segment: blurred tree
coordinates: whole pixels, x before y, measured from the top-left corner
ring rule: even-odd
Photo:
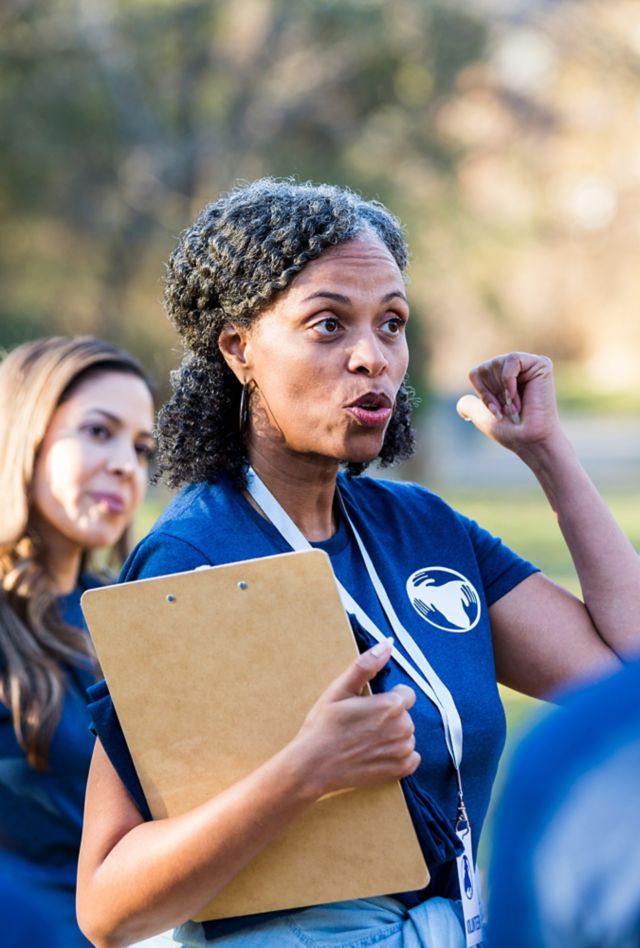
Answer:
[[[640,291],[640,271],[636,262],[640,238],[640,39],[636,0],[569,0],[541,5],[532,19],[517,17],[494,21],[484,59],[460,73],[456,90],[437,112],[442,137],[459,152],[454,187],[449,195],[450,223],[421,233],[417,253],[434,266],[416,290],[438,335],[434,380],[439,386],[454,388],[468,366],[492,352],[511,347],[549,352],[555,358],[562,389],[595,410],[608,403],[621,404],[620,393],[632,410],[640,390],[637,368],[640,351],[640,323],[634,316]],[[447,206],[446,188],[436,195],[436,217],[438,205]]]
[[[406,224],[414,256],[410,289],[417,320],[428,338],[433,381],[440,387],[458,389],[470,364],[499,348],[530,346],[585,367],[600,381],[621,363],[630,379],[640,331],[626,328],[625,315],[640,289],[635,257],[640,183],[638,84],[640,42],[630,25],[636,0],[473,0],[299,0],[216,0],[6,0],[0,9],[0,281],[0,346],[49,331],[95,331],[133,347],[165,380],[175,344],[160,307],[162,265],[178,233],[206,201],[239,179],[271,174],[342,182],[388,203]],[[419,359],[414,359],[414,383],[423,387]]]
[[[168,336],[158,315],[159,274],[175,233],[189,221],[196,207],[238,179],[267,173],[343,182],[388,201],[405,220],[411,218],[416,198],[411,179],[421,174],[428,181],[452,173],[458,149],[445,145],[433,122],[439,102],[454,88],[459,71],[481,55],[486,37],[485,22],[446,3],[401,0],[392,7],[381,0],[321,0],[293,5],[283,0],[153,2],[133,0],[8,0],[0,14],[2,67],[0,99],[0,199],[5,237],[1,254],[0,343],[6,345],[41,331],[91,331],[121,340],[164,367]]]

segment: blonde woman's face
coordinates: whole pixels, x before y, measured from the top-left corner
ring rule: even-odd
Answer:
[[[62,540],[85,551],[114,544],[131,521],[145,494],[149,458],[153,450],[153,404],[148,388],[138,376],[122,372],[107,371],[83,381],[54,412],[37,456],[30,498],[31,518],[46,544],[54,547]]]

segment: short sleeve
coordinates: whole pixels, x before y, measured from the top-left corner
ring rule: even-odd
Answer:
[[[152,820],[151,814],[118,719],[106,682],[102,680],[89,688],[87,692],[89,698],[88,711],[92,721],[91,730],[100,740],[114,768],[145,820]]]
[[[89,700],[88,710],[92,721],[92,730],[100,740],[103,747],[120,778],[144,818],[148,821],[152,818],[106,682],[102,680],[88,690]],[[206,555],[188,541],[160,531],[154,531],[142,540],[134,549],[125,563],[118,582],[126,582],[191,570],[204,565],[211,565]]]
[[[514,552],[497,537],[478,525],[474,520],[459,515],[466,528],[473,547],[482,578],[488,607],[492,605],[526,578],[540,569]]]
[[[187,571],[203,566],[213,565],[212,561],[196,546],[183,539],[161,531],[154,531],[138,543],[125,562],[119,578],[119,582],[126,582]]]

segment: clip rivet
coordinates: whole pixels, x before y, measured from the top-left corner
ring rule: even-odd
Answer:
[[[167,603],[173,603],[177,600],[175,595],[170,593],[171,594],[167,594],[166,599]]]
[[[248,587],[247,581],[242,580],[238,582],[238,588],[241,590],[246,590]]]

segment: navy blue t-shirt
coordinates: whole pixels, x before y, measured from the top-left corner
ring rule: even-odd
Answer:
[[[474,522],[457,513],[433,493],[416,485],[339,475],[339,487],[345,506],[365,545],[399,617],[453,696],[462,720],[464,735],[462,774],[466,803],[476,844],[485,815],[505,735],[505,719],[497,688],[488,607],[536,570],[534,566],[520,558]],[[291,551],[283,537],[228,482],[193,485],[179,494],[130,556],[120,577],[122,582]],[[408,905],[433,895],[459,898],[453,849],[447,842],[457,810],[457,789],[439,712],[417,688],[417,700],[411,712],[416,728],[416,747],[423,761],[405,791],[431,872],[431,883],[424,892],[402,894]],[[343,523],[328,542],[314,544],[328,552],[336,576],[383,632],[392,634],[349,528]],[[148,810],[104,683],[94,689],[91,710],[99,737],[142,813],[148,818]],[[386,691],[398,683],[414,684],[400,667],[391,661],[374,686]],[[356,626],[356,636],[362,650],[374,643]]]
[[[0,702],[0,897],[14,906],[13,912],[4,914],[0,941],[26,945],[35,944],[32,940],[33,918],[26,918],[20,902],[14,902],[10,894],[17,886],[25,899],[34,900],[35,908],[46,921],[51,938],[37,941],[38,946],[64,945],[68,948],[87,948],[89,944],[76,924],[75,897],[77,864],[81,835],[85,790],[94,739],[89,730],[86,690],[95,682],[95,677],[89,670],[68,667],[66,671],[67,686],[61,715],[50,746],[46,772],[38,771],[29,765],[24,752],[17,742],[9,709]],[[83,573],[79,586],[70,594],[59,599],[58,605],[65,622],[82,629],[85,625],[80,606],[81,592],[100,584],[94,577]]]

